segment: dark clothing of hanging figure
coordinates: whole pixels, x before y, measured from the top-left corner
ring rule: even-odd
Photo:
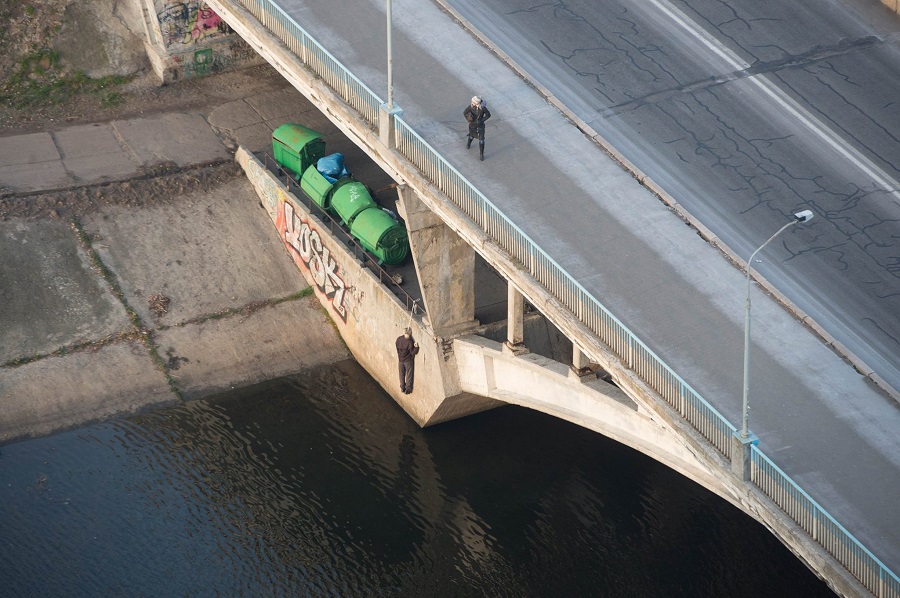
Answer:
[[[468,123],[468,133],[467,148],[470,148],[473,138],[479,139],[480,160],[484,160],[485,132],[485,121],[491,117],[491,113],[487,108],[485,103],[479,96],[475,96],[466,108],[463,113]]]
[[[399,365],[399,374],[401,391],[406,394],[412,393],[414,373],[414,359],[419,350],[418,343],[411,338],[411,329],[407,328],[401,336],[397,338],[396,343]]]

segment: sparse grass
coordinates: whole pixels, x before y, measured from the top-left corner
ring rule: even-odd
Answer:
[[[36,353],[31,355],[19,357],[8,361],[0,365],[2,367],[13,368],[44,359],[52,357],[60,357],[79,352],[86,351],[95,351],[109,345],[123,341],[137,339],[139,335],[136,331],[132,330],[111,335],[98,340],[88,341],[83,341],[60,347],[49,353]]]
[[[170,373],[163,358],[159,355],[158,346],[155,341],[153,330],[146,325],[137,313],[129,304],[114,273],[107,267],[93,247],[91,238],[77,218],[73,218],[71,224],[72,228],[76,233],[82,246],[89,256],[94,269],[104,278],[113,293],[122,304],[128,314],[135,333],[147,349],[155,365],[164,375],[172,392],[182,401],[183,397],[175,379]]]
[[[0,85],[0,101],[17,109],[62,104],[81,94],[91,94],[97,97],[102,106],[114,107],[124,102],[125,98],[119,87],[132,80],[133,76],[122,76],[114,75],[93,79],[82,72],[69,73],[61,63],[59,53],[48,48],[39,48],[20,59],[10,77]]]
[[[183,327],[188,325],[197,324],[229,317],[235,315],[241,315],[246,317],[264,308],[274,306],[285,302],[297,300],[312,295],[314,290],[310,287],[305,288],[305,289],[284,297],[276,298],[253,302],[243,306],[234,308],[228,308],[215,312],[194,317],[175,324],[171,326],[167,326],[163,325],[159,326],[159,330],[165,330],[171,327]]]

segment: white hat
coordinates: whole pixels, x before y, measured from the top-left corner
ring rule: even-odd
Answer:
[[[481,103],[483,99],[479,96],[477,95],[472,97],[471,102],[473,105],[477,105]]]

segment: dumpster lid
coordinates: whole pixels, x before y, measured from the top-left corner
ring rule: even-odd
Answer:
[[[285,123],[274,130],[272,135],[274,139],[299,152],[305,145],[311,141],[321,138],[323,134],[298,124],[292,123]]]

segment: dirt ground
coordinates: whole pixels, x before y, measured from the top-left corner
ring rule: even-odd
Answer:
[[[99,49],[88,31],[82,31],[84,13],[110,13],[112,19],[124,11],[122,0],[38,0],[26,2],[0,0],[0,136],[50,130],[73,124],[107,121],[168,111],[212,105],[285,86],[283,79],[267,66],[259,67],[161,86],[142,51],[143,34],[134,23],[116,28],[116,40]],[[84,73],[112,73],[105,77],[86,77]]]
[[[268,64],[232,72],[228,72],[197,79],[185,80],[163,86],[159,86],[154,74],[141,73],[140,80],[120,85],[121,101],[115,105],[103,104],[92,93],[83,93],[72,97],[64,103],[40,105],[18,109],[6,104],[0,105],[0,136],[6,136],[58,129],[72,125],[116,120],[189,109],[201,111],[205,107],[212,107],[229,101],[286,87],[288,83]]]

